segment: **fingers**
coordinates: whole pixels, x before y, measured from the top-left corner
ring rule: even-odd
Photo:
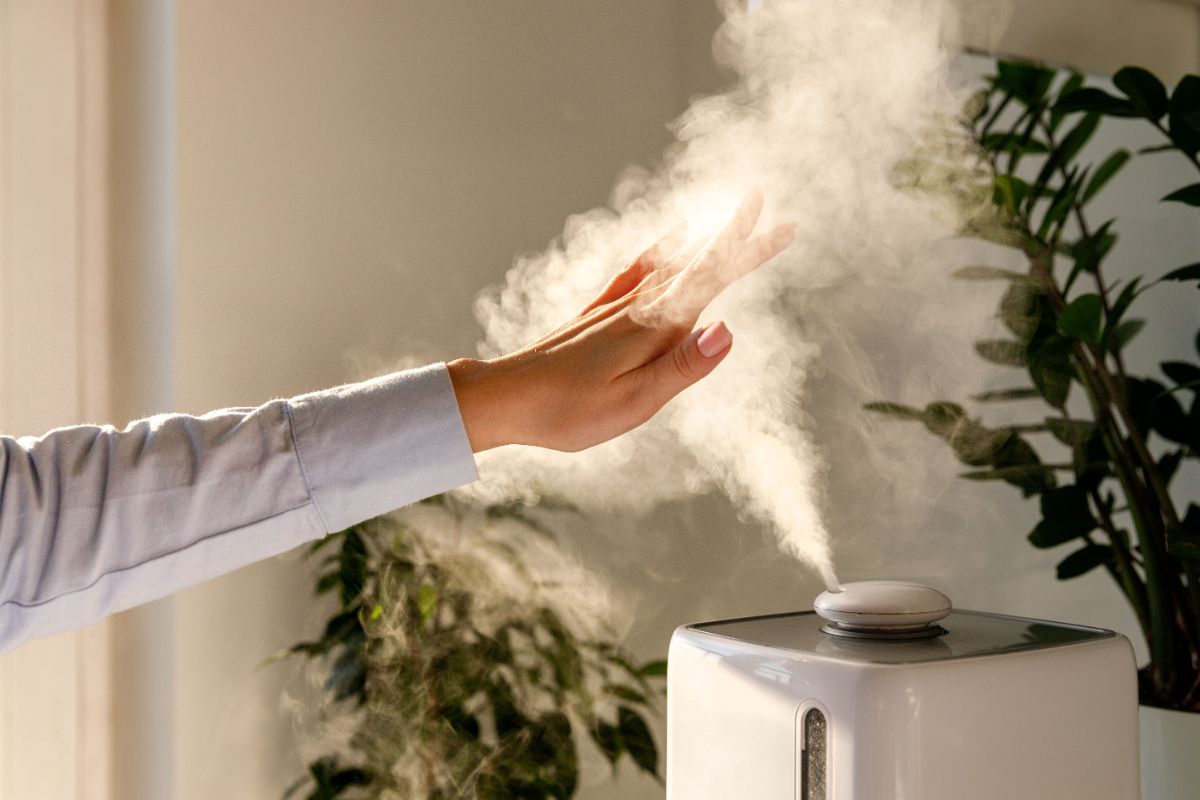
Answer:
[[[581,315],[586,314],[598,307],[616,301],[638,287],[648,275],[661,266],[666,265],[686,240],[686,225],[678,224],[661,239],[641,254],[609,281],[600,294],[587,306],[581,311]]]
[[[762,209],[762,194],[756,191],[750,194],[730,221],[677,277],[670,287],[648,304],[644,313],[648,320],[666,320],[676,324],[692,325],[706,307],[729,285],[753,271],[777,255],[794,241],[796,228],[792,225],[779,226],[760,236],[749,238]]]
[[[767,233],[756,237],[748,241],[742,251],[724,273],[725,282],[721,289],[755,270],[789,247],[795,239],[797,229],[793,223],[778,226]]]
[[[682,391],[711,373],[730,351],[733,337],[722,321],[694,331],[676,346],[637,371],[644,382],[643,396],[654,412]]]

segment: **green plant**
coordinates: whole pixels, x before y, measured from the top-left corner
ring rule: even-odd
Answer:
[[[1063,580],[1103,567],[1111,576],[1135,611],[1152,657],[1139,676],[1142,703],[1200,712],[1200,506],[1193,502],[1183,512],[1169,493],[1182,460],[1200,458],[1200,367],[1194,362],[1161,362],[1162,377],[1136,377],[1127,371],[1123,351],[1146,322],[1130,315],[1138,296],[1159,283],[1200,281],[1200,263],[1178,267],[1149,282],[1142,276],[1123,282],[1111,280],[1103,268],[1118,236],[1117,219],[1098,224],[1088,216],[1088,205],[1132,158],[1172,152],[1183,168],[1200,170],[1200,77],[1188,75],[1170,92],[1147,70],[1127,66],[1112,78],[1119,95],[1085,85],[1082,75],[1002,60],[963,122],[980,155],[976,171],[990,197],[990,211],[971,218],[965,232],[1021,251],[1028,266],[1023,272],[975,265],[958,270],[958,278],[1006,283],[997,314],[1012,336],[976,343],[977,354],[988,361],[1025,372],[1029,383],[973,397],[980,404],[1039,399],[1050,409],[1045,417],[989,428],[956,402],[933,402],[921,409],[885,402],[868,404],[871,410],[921,423],[948,443],[959,460],[973,468],[964,478],[1006,481],[1040,502],[1041,519],[1028,538],[1037,548],[1073,547],[1056,569]],[[1162,143],[1133,154],[1121,148],[1095,164],[1084,164],[1080,154],[1106,116],[1135,119],[1157,130]],[[1162,201],[1200,206],[1200,183],[1192,183],[1165,196]],[[1039,450],[1065,454],[1049,461],[1039,457]],[[1087,404],[1069,402],[1077,386]]]
[[[443,495],[320,540],[310,550],[322,558],[316,593],[337,593],[338,608],[318,640],[295,645],[288,653],[311,659],[324,670],[324,690],[352,728],[347,748],[309,763],[308,772],[284,797],[306,790],[308,800],[342,797],[447,798],[568,798],[574,794],[579,779],[579,745],[584,731],[613,767],[627,753],[638,768],[657,777],[658,752],[645,715],[655,709],[666,662],[635,665],[627,652],[600,637],[584,635],[555,595],[578,590],[554,576],[562,557],[549,530],[526,509],[518,506],[476,507]]]

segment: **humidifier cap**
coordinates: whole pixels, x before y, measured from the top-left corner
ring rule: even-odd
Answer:
[[[951,600],[945,594],[925,585],[905,581],[878,580],[844,583],[839,592],[822,592],[814,602],[814,609],[821,617],[842,628],[876,630],[899,630],[924,628],[946,617],[952,610]]]

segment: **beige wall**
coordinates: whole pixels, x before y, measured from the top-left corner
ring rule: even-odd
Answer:
[[[409,353],[433,360],[472,353],[477,334],[471,302],[480,288],[501,279],[515,254],[541,248],[560,231],[565,215],[604,203],[615,176],[626,164],[651,162],[669,139],[664,123],[682,110],[695,85],[712,82],[706,55],[717,13],[707,0],[476,3],[275,1],[179,3],[179,221],[177,291],[176,400],[186,411],[257,402],[343,381],[355,375],[354,355],[387,362]],[[309,569],[293,557],[259,565],[177,597],[177,784],[181,798],[272,797],[301,769],[280,703],[287,666],[255,670],[261,658],[319,630],[321,616],[309,606]]]
[[[969,36],[972,44],[981,48],[1059,63],[1071,64],[1085,70],[1110,74],[1126,64],[1142,65],[1173,81],[1184,73],[1195,72],[1200,61],[1200,10],[1190,0],[1013,0],[1009,3],[998,3],[993,0],[957,0],[965,5],[995,8],[1011,5],[1011,17],[1006,30],[997,40],[992,32],[976,26]]]
[[[543,247],[569,214],[603,203],[614,178],[625,164],[652,162],[667,139],[663,124],[682,109],[688,94],[715,83],[706,48],[715,20],[709,0],[471,3],[184,0],[179,7],[179,204],[175,397],[184,411],[251,402],[338,382],[355,375],[354,356],[384,362],[408,353],[442,359],[469,352],[477,335],[469,307],[477,290],[500,279],[514,254]],[[176,605],[176,778],[180,798],[271,797],[300,769],[281,702],[288,667],[255,668],[261,658],[319,629],[321,611],[310,604],[308,570],[293,554],[181,594]],[[817,590],[816,580],[770,548],[762,533],[743,524],[717,499],[662,508],[645,520],[594,520],[572,526],[577,548],[630,596],[637,613],[629,641],[643,656],[662,655],[672,627],[686,621],[803,606]],[[1018,533],[1030,527],[1034,511],[1001,487],[972,490],[995,509],[984,522],[962,518],[943,497],[919,553],[900,553],[881,530],[864,534],[846,553],[875,552],[849,572],[944,573],[946,561],[977,545],[945,582],[963,605],[1104,624],[1132,631],[1130,619],[1100,576],[1061,586],[1052,579],[1053,556],[1032,551]],[[1200,67],[1200,25],[1195,8],[1151,0],[1021,0],[1001,50],[1103,70],[1134,60],[1173,74]],[[652,783],[630,780],[587,790],[586,798],[661,796]],[[606,528],[653,544],[629,553],[611,545]],[[831,497],[853,499],[848,487],[834,487]]]

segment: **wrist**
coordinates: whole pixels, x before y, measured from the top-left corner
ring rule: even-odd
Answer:
[[[472,451],[477,453],[513,442],[503,432],[507,428],[504,411],[501,407],[505,394],[498,386],[498,375],[494,362],[476,359],[464,358],[447,363],[447,367],[465,429]]]

